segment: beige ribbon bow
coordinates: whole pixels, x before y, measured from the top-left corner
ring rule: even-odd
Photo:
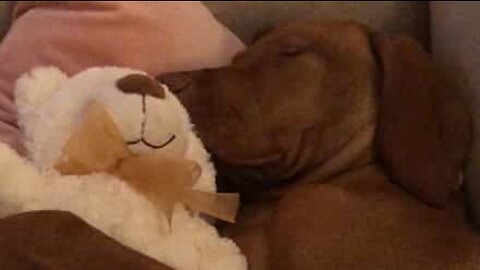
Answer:
[[[161,210],[166,214],[167,219],[170,225],[173,209],[177,203],[182,203],[194,211],[203,213],[228,222],[234,222],[239,203],[239,195],[234,193],[211,193],[191,189],[201,173],[201,168],[197,163],[180,158],[175,158],[153,152],[148,154],[134,155],[130,152],[119,130],[102,105],[97,102],[92,102],[86,107],[80,127],[67,142],[63,150],[62,158],[56,163],[55,168],[64,175],[82,175],[100,172],[104,172],[115,175],[139,192],[143,194]]]

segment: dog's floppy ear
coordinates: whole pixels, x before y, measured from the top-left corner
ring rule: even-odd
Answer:
[[[471,135],[471,123],[469,113],[458,91],[453,88],[434,66],[428,54],[411,38],[395,35],[376,35],[371,38],[378,57],[381,74],[380,78],[379,107],[379,122],[377,134],[377,141],[380,154],[385,167],[392,179],[410,193],[428,204],[439,207],[446,203],[451,192],[458,186],[465,159],[470,145]]]

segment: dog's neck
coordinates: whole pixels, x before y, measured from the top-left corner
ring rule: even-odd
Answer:
[[[375,123],[371,122],[362,126],[351,134],[351,137],[346,140],[343,144],[338,146],[338,148],[333,155],[322,161],[322,165],[315,168],[306,173],[300,183],[301,184],[317,182],[325,182],[337,175],[353,170],[371,163],[375,160],[374,140],[375,132]]]
[[[281,185],[266,192],[260,197],[261,201],[267,198],[275,199],[281,198],[287,190],[303,185],[313,183],[322,183],[327,182],[336,176],[350,172],[371,164],[375,163],[376,159],[376,153],[374,144],[376,128],[376,110],[371,110],[355,120],[355,125],[348,120],[332,127],[333,133],[338,135],[335,141],[329,144],[327,148],[317,144],[317,152],[313,162],[309,166],[310,169],[305,170],[301,175],[296,175],[296,182],[290,182],[288,180],[286,185]]]

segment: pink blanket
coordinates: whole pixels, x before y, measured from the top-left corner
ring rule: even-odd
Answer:
[[[228,63],[232,56],[244,47],[241,41],[218,22],[200,2],[166,2],[100,1],[28,1],[17,3],[14,9],[14,21],[12,27],[0,47],[0,113],[0,141],[8,143],[20,152],[23,151],[19,129],[16,124],[16,115],[13,100],[13,89],[15,80],[22,74],[34,67],[44,65],[56,65],[71,75],[90,66],[112,65],[130,67],[147,71],[152,74],[174,71],[220,66]]]

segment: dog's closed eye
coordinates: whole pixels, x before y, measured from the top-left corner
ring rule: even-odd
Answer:
[[[310,45],[308,41],[300,37],[294,36],[290,36],[280,45],[279,52],[281,55],[288,56],[296,56],[309,51]]]

